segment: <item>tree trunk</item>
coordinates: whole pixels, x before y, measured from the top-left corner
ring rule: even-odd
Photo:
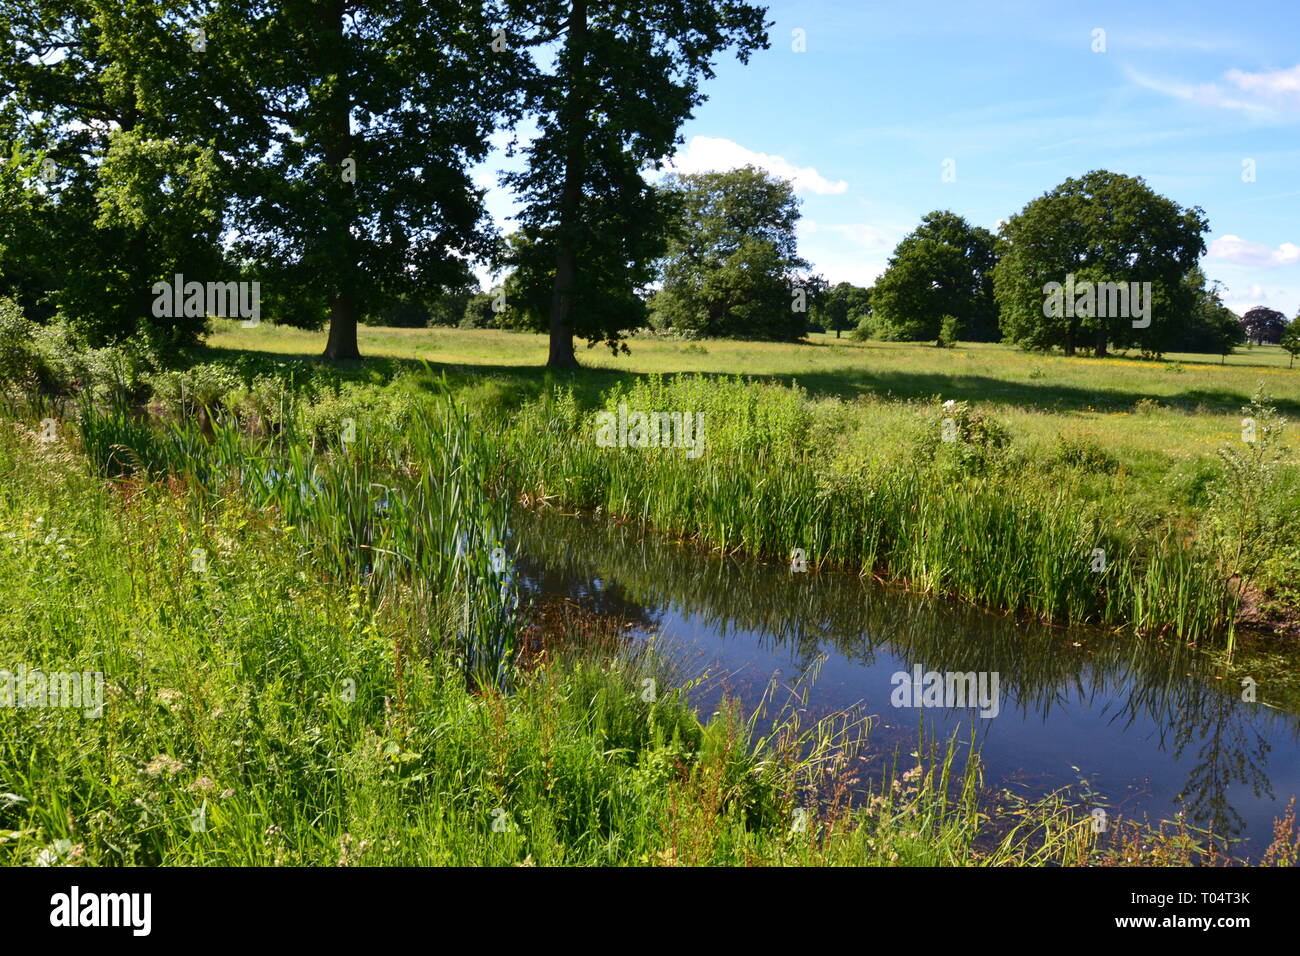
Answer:
[[[1094,356],[1099,358],[1106,357],[1107,353],[1107,334],[1105,328],[1098,328],[1095,333],[1095,337]]]
[[[548,367],[569,369],[578,367],[573,345],[572,310],[572,295],[577,275],[576,232],[584,170],[585,69],[587,29],[587,0],[573,0],[569,17],[567,42],[578,55],[566,100],[564,128],[568,131],[570,139],[566,156],[557,230],[557,264],[550,315]]]
[[[331,306],[328,340],[323,356],[331,360],[356,360],[360,358],[357,339],[357,309],[351,293],[344,292],[336,296]]]
[[[323,357],[330,360],[360,360],[357,336],[358,305],[355,299],[353,273],[357,267],[353,252],[352,223],[354,219],[354,196],[351,185],[344,183],[342,177],[343,161],[351,156],[353,147],[350,119],[349,77],[343,75],[336,95],[342,100],[331,104],[330,116],[324,128],[323,157],[333,178],[326,190],[326,200],[331,207],[326,228],[333,234],[324,238],[330,244],[334,275],[339,276],[339,288],[331,297],[328,338]],[[337,0],[320,9],[326,30],[334,32],[342,45],[346,30],[347,3]],[[346,71],[346,64],[339,64],[339,70]]]
[[[576,256],[572,241],[561,241],[558,252],[556,276],[553,293],[549,332],[548,367],[569,369],[578,367],[573,344],[573,333],[569,320],[572,304],[572,289],[576,274]]]

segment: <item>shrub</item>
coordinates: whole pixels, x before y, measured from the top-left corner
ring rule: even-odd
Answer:
[[[945,315],[941,318],[939,338],[936,344],[940,347],[952,348],[956,343],[960,330],[960,321],[957,317],[950,315]]]
[[[0,297],[0,390],[27,393],[46,389],[54,375],[39,346],[37,335],[38,326],[27,318],[14,300]]]
[[[931,417],[928,426],[918,441],[916,450],[918,459],[935,463],[943,470],[954,470],[963,475],[978,475],[994,469],[1003,463],[1011,439],[1008,429],[995,418],[972,408],[968,402],[950,400],[943,403]]]
[[[224,411],[235,406],[235,399],[244,389],[244,383],[240,375],[231,368],[215,363],[196,365],[184,371],[166,371],[149,376],[156,410],[180,419],[220,417]]]
[[[1058,435],[1057,440],[1057,449],[1050,461],[1091,473],[1113,474],[1118,468],[1119,460],[1105,450],[1097,440],[1089,436],[1070,436]]]
[[[1282,436],[1287,420],[1280,416],[1261,385],[1253,395],[1250,404],[1242,408],[1242,433],[1240,438],[1219,448],[1222,473],[1209,492],[1208,524],[1226,562],[1228,573],[1249,576],[1259,568],[1260,556],[1273,553],[1289,541],[1291,508],[1283,491],[1286,476],[1283,465],[1288,452]]]

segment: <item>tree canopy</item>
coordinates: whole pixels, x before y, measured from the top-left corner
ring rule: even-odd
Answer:
[[[1065,182],[1030,203],[1002,226],[994,286],[1005,339],[1034,349],[1061,348],[1069,355],[1087,341],[1098,356],[1106,354],[1108,346],[1140,347],[1155,354],[1164,350],[1176,328],[1176,319],[1192,307],[1184,279],[1205,251],[1203,234],[1209,225],[1199,207],[1185,209],[1150,189],[1142,179],[1098,169]]]
[[[652,300],[652,324],[660,330],[696,337],[727,337],[796,340],[806,334],[808,314],[825,284],[820,278],[806,274],[810,265],[798,255],[796,237],[799,203],[789,182],[750,165],[724,172],[669,176],[665,188],[675,196],[679,214],[669,234],[667,253],[661,264],[661,287]]]
[[[964,218],[948,211],[934,211],[923,217],[921,224],[898,244],[884,272],[873,287],[871,298],[874,330],[879,338],[910,341],[939,340],[943,315],[955,316],[965,339],[987,341],[998,339],[997,312],[993,297],[992,272],[995,262],[994,235],[984,228],[970,225]]]
[[[817,300],[811,314],[827,331],[835,331],[837,339],[841,332],[854,329],[870,314],[870,290],[845,281],[841,281],[828,288]]]
[[[6,211],[0,275],[0,293],[11,291],[36,318],[62,313],[76,330],[95,343],[133,334],[150,313],[152,283],[179,272],[197,275],[221,270],[225,261],[219,242],[223,209],[219,159],[191,112],[201,71],[195,68],[180,5],[166,0],[41,0],[35,3],[5,5],[0,11],[0,148],[7,170],[0,178],[0,204]],[[196,341],[203,317],[179,315],[150,317],[148,331],[179,345]]]
[[[574,335],[615,347],[637,312],[634,301],[638,289],[651,278],[653,262],[661,255],[670,211],[663,195],[644,180],[643,171],[658,168],[679,140],[678,129],[703,99],[699,84],[713,75],[713,58],[732,47],[741,62],[768,44],[764,8],[737,0],[681,0],[668,4],[615,0],[547,0],[517,3],[518,11],[534,26],[524,42],[533,47],[558,45],[550,68],[536,67],[526,81],[530,112],[536,117],[538,133],[523,149],[525,168],[502,177],[524,204],[518,218],[521,235],[508,261],[518,276],[512,285],[525,298],[518,312],[531,327],[541,327],[543,313],[550,338],[548,366],[574,367]],[[550,284],[550,306],[542,306],[541,291]]]
[[[1300,355],[1300,314],[1288,324],[1280,340],[1280,344],[1290,357],[1289,367],[1294,367],[1295,356]]]

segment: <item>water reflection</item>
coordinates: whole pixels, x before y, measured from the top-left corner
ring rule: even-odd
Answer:
[[[513,521],[525,591],[565,597],[694,649],[708,662],[740,675],[731,687],[752,705],[774,672],[795,677],[820,664],[811,702],[819,713],[860,704],[882,719],[873,735],[886,745],[915,743],[919,712],[890,707],[891,677],[896,671],[987,672],[999,674],[1000,713],[986,720],[968,709],[924,711],[931,731],[968,737],[974,727],[990,779],[1033,780],[1041,791],[1086,778],[1089,786],[1112,794],[1124,811],[1158,821],[1182,810],[1190,823],[1229,838],[1248,838],[1256,853],[1269,840],[1272,820],[1300,788],[1300,722],[1291,714],[1239,700],[1235,685],[1216,677],[1213,661],[1191,649],[1086,630],[1058,629],[988,613],[949,601],[913,596],[849,574],[792,574],[785,568],[705,555],[628,526],[552,513],[520,512]]]

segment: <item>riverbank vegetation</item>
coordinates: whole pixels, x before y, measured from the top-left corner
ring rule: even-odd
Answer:
[[[448,403],[441,418],[415,413],[433,447],[384,431],[351,447],[257,437],[242,423],[217,421],[207,437],[196,423],[149,424],[88,405],[77,428],[43,442],[41,430],[8,420],[0,437],[0,568],[7,585],[0,632],[5,657],[46,673],[99,672],[105,676],[102,716],[53,707],[16,707],[0,723],[4,794],[0,809],[0,859],[25,864],[541,864],[999,863],[1085,860],[1095,840],[1060,800],[1043,801],[1012,830],[992,831],[977,804],[978,757],[957,759],[952,747],[922,750],[900,782],[851,805],[859,725],[843,720],[804,727],[789,713],[761,738],[736,707],[698,717],[678,682],[649,651],[575,644],[580,634],[554,634],[526,666],[513,655],[524,620],[503,613],[514,601],[475,527],[498,518],[472,502],[493,481]],[[466,501],[460,525],[408,524],[409,510],[431,474],[449,499]],[[420,452],[419,467],[403,470],[401,456]]]
[[[791,710],[764,729],[731,703],[708,715],[690,709],[690,683],[645,647],[584,643],[581,626],[543,632],[541,652],[519,653],[530,626],[513,585],[512,556],[499,554],[512,484],[537,471],[508,445],[544,416],[548,427],[582,419],[570,392],[548,393],[521,412],[513,433],[483,428],[505,393],[461,388],[461,402],[430,376],[400,376],[386,386],[316,382],[306,396],[254,379],[195,409],[189,384],[239,374],[211,363],[153,377],[152,397],[133,406],[105,399],[66,407],[52,434],[24,408],[10,406],[0,446],[6,599],[0,627],[6,657],[46,671],[103,671],[105,708],[98,719],[64,709],[15,709],[5,714],[0,856],[29,864],[998,864],[1120,862],[1060,796],[990,815],[977,755],[938,741],[921,747],[878,787],[866,781],[858,750],[871,729],[847,717],[803,726]],[[789,389],[687,381],[642,384],[712,401],[705,414],[719,414],[748,394],[751,424],[720,430],[710,454],[782,453],[803,429],[807,396]],[[1146,844],[1186,860],[1201,859],[1206,843],[1187,831]],[[621,401],[652,397],[633,388]]]
[[[764,730],[732,704],[702,716],[690,707],[690,680],[641,647],[583,644],[580,626],[537,630],[519,601],[506,527],[511,499],[638,519],[704,546],[785,560],[790,547],[805,548],[811,569],[836,564],[1044,617],[1089,620],[1223,646],[1236,593],[1222,556],[1243,553],[1285,561],[1285,551],[1207,549],[1204,535],[1285,542],[1286,516],[1249,508],[1249,526],[1211,505],[1197,524],[1197,501],[1219,501],[1237,474],[1270,483],[1270,503],[1295,493],[1287,443],[1263,397],[1255,408],[1263,457],[1218,460],[1208,448],[1186,464],[1206,498],[1168,496],[1158,515],[1142,514],[1165,485],[1143,480],[1140,446],[1102,453],[1079,438],[1038,444],[993,402],[827,394],[779,382],[616,373],[558,380],[496,368],[482,375],[394,360],[347,372],[230,349],[169,369],[122,349],[81,356],[75,381],[65,353],[44,352],[38,340],[11,376],[2,453],[5,608],[0,623],[6,658],[51,671],[103,671],[104,717],[20,708],[5,714],[0,853],[12,862],[171,863],[1127,863],[1060,797],[992,816],[975,755],[934,742],[873,791],[855,755],[870,729],[845,717],[804,727],[790,712]],[[692,461],[680,449],[599,448],[593,413],[619,407],[704,414],[706,453]],[[1185,830],[1131,841],[1187,861],[1205,861],[1206,840]],[[1171,404],[1139,414],[1232,422],[1240,416],[1214,405],[1189,415]],[[1092,547],[1107,549],[1109,575],[1090,570]]]
[[[1273,347],[1241,349],[1225,365],[1194,363],[1183,355],[1162,362],[1036,355],[989,343],[942,350],[902,343],[839,342],[818,336],[811,345],[641,339],[631,356],[594,358],[595,367],[573,375],[547,375],[526,366],[545,352],[541,336],[487,331],[366,329],[369,350],[387,353],[363,373],[343,373],[370,383],[338,384],[339,394],[364,395],[381,380],[399,383],[390,390],[405,401],[419,392],[420,360],[431,361],[479,416],[484,429],[511,435],[512,456],[531,495],[555,495],[564,505],[597,508],[663,525],[664,531],[698,538],[709,547],[738,547],[779,560],[797,546],[837,566],[878,573],[987,605],[1017,607],[1050,618],[1139,626],[1196,636],[1212,630],[1227,641],[1227,614],[1236,613],[1253,627],[1289,633],[1300,603],[1300,437],[1283,423],[1300,413],[1300,381],[1286,368],[1287,355]],[[863,538],[847,542],[909,470],[922,478],[925,496],[962,513],[968,540],[953,543],[951,567],[904,534],[909,551],[875,555]],[[679,454],[609,454],[594,444],[594,424],[582,416],[623,402],[640,411],[708,411],[706,429],[713,452],[696,461]],[[304,332],[239,328],[223,322],[211,342],[247,375],[275,355],[288,359]],[[719,469],[735,469],[735,481],[757,482],[759,470],[772,469],[762,491],[731,486],[724,497],[725,517],[702,507],[695,480],[721,481]],[[667,373],[676,369],[709,377],[744,375],[753,386],[685,384]],[[1017,567],[1017,547],[1054,554],[1060,566]],[[1001,531],[967,504],[971,496],[993,505],[1015,530]],[[772,496],[808,511],[778,519]],[[1093,548],[1107,550],[1107,572],[1091,572]],[[599,475],[624,484],[600,491],[582,477]],[[1002,539],[1004,572],[994,550],[986,563],[973,558]],[[1027,544],[1035,526],[1063,540]],[[646,494],[656,481],[677,489],[655,499]],[[956,424],[959,442],[943,442],[945,419]],[[846,528],[835,541],[830,527],[837,520]],[[947,547],[940,534],[925,547]],[[1255,422],[1249,442],[1242,421]]]

